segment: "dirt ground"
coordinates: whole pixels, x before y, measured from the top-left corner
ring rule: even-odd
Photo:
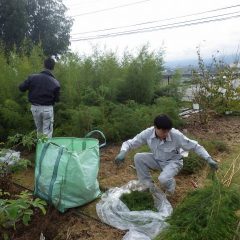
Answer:
[[[71,209],[62,215],[50,206],[45,216],[39,213],[34,215],[32,222],[29,226],[17,226],[17,231],[11,233],[11,239],[18,240],[31,240],[39,239],[42,232],[46,240],[65,240],[86,239],[97,240],[104,239],[108,240],[113,239],[117,240],[122,238],[125,232],[111,227],[101,223],[96,214],[95,207],[97,201],[76,209]],[[208,127],[199,125],[197,118],[197,114],[186,120],[186,124],[182,130],[184,132],[199,139],[218,140],[224,141],[229,145],[240,145],[240,117],[226,117],[216,118],[209,122]],[[129,154],[124,164],[118,167],[114,165],[114,159],[120,148],[120,144],[116,145],[109,145],[105,148],[101,150],[101,159],[99,175],[100,186],[103,191],[111,187],[121,186],[133,179],[137,179],[132,159],[132,155]],[[176,192],[169,200],[174,208],[183,199],[187,192],[193,190],[194,188],[202,186],[208,170],[205,170],[200,173],[192,175],[179,175],[175,178],[177,183]],[[33,186],[34,172],[33,168],[26,170],[29,172],[14,176],[15,181],[24,186],[32,189]],[[221,156],[213,156],[216,158],[221,160]],[[159,174],[155,172],[153,176]]]
[[[217,116],[209,121],[209,122],[207,126],[200,125],[198,122],[198,115],[193,115],[191,118],[186,120],[186,123],[185,128],[191,135],[195,136],[199,139],[203,139],[218,140],[226,142],[229,145],[236,145],[240,144],[240,117],[238,116],[227,116],[221,117]]]

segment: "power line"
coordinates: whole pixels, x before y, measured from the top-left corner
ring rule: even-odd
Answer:
[[[141,1],[135,2],[127,4],[117,6],[109,8],[97,10],[96,11],[92,11],[84,13],[83,13],[76,15],[71,16],[73,17],[77,17],[81,16],[88,15],[101,12],[108,11],[115,9],[121,8],[133,5],[139,4],[145,2],[152,1],[150,0],[143,0]]]
[[[200,15],[207,13],[209,13],[224,10],[239,7],[240,5],[239,3],[238,5],[234,5],[226,7],[210,10],[202,12],[195,13],[181,16],[174,17],[170,18],[162,19],[151,21],[145,22],[129,25],[122,26],[109,28],[97,30],[84,32],[77,33],[71,34],[72,36],[75,35],[79,35],[91,33],[98,32],[100,32],[112,30],[124,28],[127,28],[136,26],[145,25],[147,24],[160,22],[165,21],[173,20],[181,18],[193,16]]]
[[[117,34],[133,32],[133,33],[137,31],[137,32],[147,30],[153,29],[161,27],[166,27],[173,26],[177,24],[179,24],[192,23],[190,22],[205,20],[213,18],[220,17],[232,14],[239,13],[239,11],[238,11],[236,12],[235,12],[223,14],[212,16],[201,18],[193,19],[180,22],[170,23],[162,25],[157,26],[153,26],[149,27],[135,29],[126,31],[111,33],[106,33],[102,35],[97,35],[95,36],[100,36],[100,37],[102,36],[113,35]],[[94,35],[93,37],[95,37]],[[74,38],[73,40],[75,40]],[[90,37],[91,39],[91,36]]]
[[[236,16],[232,16],[221,18],[207,20],[195,22],[191,22],[196,20],[187,21],[190,23],[183,23],[183,22],[165,25],[156,26],[156,27],[147,28],[140,30],[126,31],[113,33],[109,34],[93,36],[88,37],[84,38],[74,39],[71,40],[72,42],[81,41],[91,40],[103,38],[113,37],[127,35],[135,34],[140,33],[157,31],[169,29],[184,27],[189,26],[196,25],[213,22],[222,21],[230,19],[232,19],[240,17],[240,15],[234,15]]]
[[[98,2],[100,1],[98,0],[95,0],[91,1],[85,1],[80,3],[82,4],[76,3],[78,4],[73,4],[67,5],[67,4],[63,2],[64,5],[68,7],[81,6],[85,4],[93,3]]]

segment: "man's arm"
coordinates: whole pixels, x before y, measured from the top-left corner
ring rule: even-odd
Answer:
[[[59,102],[60,91],[60,87],[61,86],[57,87],[54,93],[54,102]]]
[[[124,142],[123,143],[119,154],[116,156],[115,161],[116,164],[119,164],[124,162],[125,158],[126,155],[129,150],[136,148],[142,145],[147,143],[147,137],[149,134],[150,129],[147,129],[138,134],[132,139],[128,140]]]
[[[192,150],[198,155],[207,161],[211,168],[215,169],[215,171],[218,167],[217,162],[213,160],[211,156],[209,154],[204,147],[199,144],[197,143],[199,142],[190,139],[185,136],[181,133],[179,133],[179,139],[180,145],[183,149],[188,151],[191,150]]]
[[[210,157],[209,153],[205,150],[206,149],[196,142],[198,141],[192,140],[188,138],[182,134],[180,137],[180,146],[185,150],[190,151],[188,150],[193,150],[196,154],[205,159],[209,158]]]
[[[24,82],[19,85],[19,90],[23,92],[26,92],[24,91],[29,90],[30,82],[30,77],[28,77],[28,79],[24,81]]]
[[[126,151],[126,152],[132,149],[134,149],[140,147],[142,145],[147,143],[147,137],[149,134],[149,129],[147,129],[138,134],[132,139],[128,140],[124,142],[123,143],[121,149],[121,151]]]

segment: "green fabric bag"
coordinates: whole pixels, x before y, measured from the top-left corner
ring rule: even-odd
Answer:
[[[97,179],[100,163],[99,148],[104,146],[106,143],[105,135],[101,132],[96,130],[87,134],[85,138],[58,137],[49,139],[45,142],[39,141],[37,145],[35,168],[35,187],[34,194],[52,204],[61,212],[67,211],[66,209],[83,205],[97,198],[100,194],[99,184]],[[99,146],[99,139],[91,138],[89,137],[94,133],[99,133],[104,140],[104,143]]]

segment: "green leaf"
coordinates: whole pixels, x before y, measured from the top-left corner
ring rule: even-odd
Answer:
[[[13,206],[8,207],[7,210],[7,214],[9,218],[9,219],[16,220],[18,215],[19,208],[18,207],[13,205]]]
[[[44,206],[40,205],[37,207],[41,210],[44,215],[46,214],[46,208],[45,210]]]
[[[3,233],[3,239],[5,240],[9,240],[10,239],[7,233]]]
[[[23,223],[24,225],[28,225],[31,218],[31,215],[27,214],[24,214],[22,218]]]
[[[33,210],[32,209],[28,209],[24,211],[24,214],[33,215]]]

